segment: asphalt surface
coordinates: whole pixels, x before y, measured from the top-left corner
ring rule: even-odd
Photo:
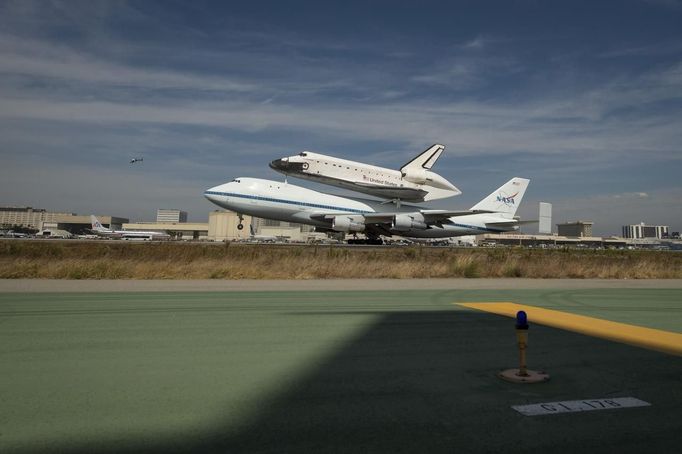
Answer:
[[[154,291],[150,288],[68,292],[33,291],[11,292],[0,282],[0,430],[0,452],[128,452],[538,452],[673,452],[679,450],[682,430],[682,358],[637,347],[534,324],[530,313],[529,366],[552,374],[549,383],[519,386],[496,378],[497,371],[518,365],[513,320],[457,306],[455,302],[508,301],[682,333],[682,288],[588,288],[544,288],[502,290],[457,288],[450,279],[423,289],[368,290],[344,281],[345,291],[316,290],[230,291]],[[511,405],[635,396],[652,406],[528,417],[513,410]]]

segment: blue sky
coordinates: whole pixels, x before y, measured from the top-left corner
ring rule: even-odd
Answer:
[[[514,175],[532,179],[520,214],[536,219],[538,200],[554,204],[554,222],[582,219],[594,221],[596,234],[619,234],[621,225],[643,221],[682,229],[682,2],[674,0],[569,1],[351,2],[49,1],[1,0],[0,15],[0,205],[26,205],[59,211],[106,214],[153,221],[157,207],[188,210],[191,220],[204,221],[214,207],[202,197],[203,190],[238,176],[282,179],[266,163],[306,149],[395,168],[435,142],[447,145],[434,170],[453,181],[464,194],[429,205],[440,208],[466,209]],[[337,193],[342,191],[293,179],[289,182]],[[128,165],[129,158],[144,156],[144,164]]]

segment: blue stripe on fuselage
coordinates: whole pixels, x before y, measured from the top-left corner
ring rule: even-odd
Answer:
[[[372,211],[347,208],[343,207],[334,206],[310,203],[283,199],[279,199],[268,197],[248,195],[213,191],[205,191],[204,195],[214,195],[240,198],[265,201],[279,203],[295,205],[305,207],[306,207],[343,211],[361,214],[368,213],[372,213]]]

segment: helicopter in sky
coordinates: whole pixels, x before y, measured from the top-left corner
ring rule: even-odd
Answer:
[[[130,160],[130,164],[133,164],[137,162],[143,162],[143,158],[141,157],[139,158],[134,158]]]

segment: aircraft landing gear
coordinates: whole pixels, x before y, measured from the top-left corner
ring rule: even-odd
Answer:
[[[244,227],[243,222],[243,215],[239,214],[238,213],[239,223],[237,226],[238,231],[239,230],[243,230]]]

